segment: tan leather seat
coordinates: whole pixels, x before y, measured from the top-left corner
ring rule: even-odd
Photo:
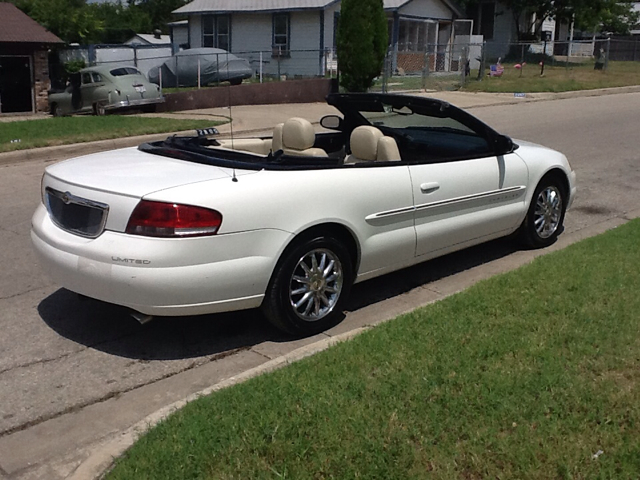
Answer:
[[[349,164],[376,161],[397,161],[401,160],[400,153],[394,138],[384,136],[380,130],[372,126],[359,126],[353,130],[350,139],[351,154],[345,158],[345,164]]]
[[[276,152],[283,149],[282,135],[284,123],[279,123],[274,128],[272,140],[271,151],[275,153]]]
[[[315,140],[315,132],[311,123],[307,120],[302,118],[294,117],[286,121],[282,127],[282,149],[286,155],[328,157],[327,153],[322,149],[313,147]],[[272,148],[275,153],[277,144],[274,131],[274,137],[272,141]]]

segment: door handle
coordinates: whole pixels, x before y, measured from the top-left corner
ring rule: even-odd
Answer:
[[[430,182],[426,183],[422,183],[420,186],[420,189],[423,194],[429,194],[434,192],[440,188],[440,185],[436,182]]]

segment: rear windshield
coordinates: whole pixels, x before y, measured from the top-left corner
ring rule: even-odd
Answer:
[[[138,75],[141,73],[135,68],[133,67],[120,67],[112,70],[110,72],[112,76]]]

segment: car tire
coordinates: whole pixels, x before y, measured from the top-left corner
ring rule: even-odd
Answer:
[[[242,83],[242,79],[240,78],[234,78],[229,80],[230,85],[234,86],[239,85]]]
[[[59,106],[57,103],[53,103],[50,108],[51,112],[51,115],[55,117],[62,117],[63,115]]]
[[[296,243],[284,253],[275,270],[262,305],[262,310],[269,321],[280,330],[296,336],[309,336],[323,331],[337,324],[344,318],[343,307],[353,282],[353,271],[351,259],[347,250],[336,238],[320,235],[315,235]]]
[[[93,105],[93,111],[94,115],[99,116],[105,116],[106,114],[106,110],[104,105],[98,102]]]
[[[554,243],[558,236],[562,231],[566,208],[566,190],[563,184],[556,175],[547,175],[540,181],[535,190],[526,216],[519,230],[520,239],[525,245],[531,248],[543,248]]]

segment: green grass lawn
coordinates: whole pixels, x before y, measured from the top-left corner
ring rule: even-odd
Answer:
[[[0,123],[0,152],[31,148],[93,141],[147,134],[182,131],[219,125],[220,120],[177,120],[173,119],[110,115],[101,117],[85,116],[63,117]],[[10,141],[20,139],[19,144]]]
[[[540,76],[541,67],[536,63],[527,65],[521,70],[515,69],[513,64],[505,64],[504,74],[500,77],[487,77],[482,81],[473,81],[466,83],[463,89],[467,91],[500,92],[558,92],[627,86],[640,84],[640,62],[610,62],[607,71],[594,70],[592,62],[581,64],[574,64],[567,68],[561,65],[551,66],[545,66],[544,75]]]
[[[507,93],[523,92],[527,93],[542,92],[558,92],[627,86],[640,84],[640,62],[610,62],[608,71],[598,71],[593,69],[594,61],[581,64],[570,64],[567,68],[563,64],[545,65],[544,75],[540,76],[541,67],[536,63],[529,63],[521,70],[515,69],[513,63],[504,63],[504,74],[500,77],[494,77],[484,76],[481,81],[477,81],[478,71],[474,69],[463,87],[460,75],[450,75],[432,74],[423,79],[421,75],[413,76],[395,76],[388,79],[388,91],[428,89],[440,91],[457,90],[476,92]],[[371,90],[379,91],[382,87],[382,80],[377,80]],[[490,67],[487,65],[486,74]]]
[[[116,464],[108,479],[303,479],[354,478],[401,479],[412,478],[447,479],[523,478],[532,479],[636,479],[640,471],[640,273],[640,221],[634,221],[607,233],[540,258],[518,270],[482,282],[464,292],[401,317],[299,363],[195,401],[143,436]]]

